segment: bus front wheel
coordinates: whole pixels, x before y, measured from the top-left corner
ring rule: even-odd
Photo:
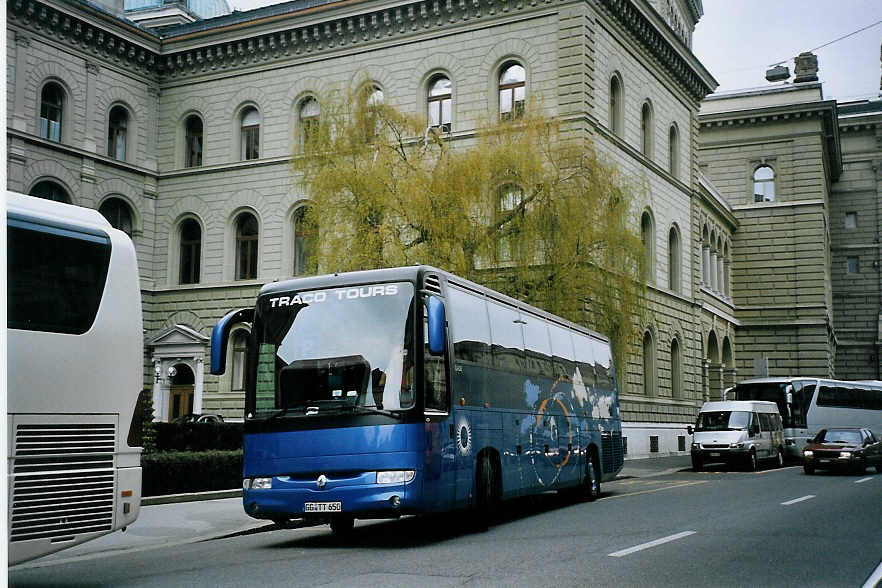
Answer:
[[[330,521],[330,526],[332,533],[336,536],[344,536],[350,534],[354,527],[354,518],[347,516],[335,516]]]

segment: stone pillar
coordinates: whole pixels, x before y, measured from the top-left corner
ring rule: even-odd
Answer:
[[[712,363],[708,362],[708,399],[712,401],[722,400],[722,391],[721,387],[722,379],[722,365],[718,363]]]
[[[194,372],[195,378],[193,412],[198,414],[202,412],[203,404],[204,372],[204,357],[198,356],[194,358],[195,367]]]
[[[167,410],[165,399],[164,375],[162,369],[162,360],[154,357],[154,379],[153,394],[154,420],[159,421],[164,421]]]
[[[702,398],[705,403],[710,399],[709,378],[709,370],[710,362],[705,359],[702,362]]]
[[[702,248],[702,262],[703,260],[702,269],[702,285],[709,285],[710,265],[710,248],[705,244]]]
[[[11,129],[27,132],[28,120],[27,109],[25,101],[25,91],[27,84],[27,77],[26,72],[30,70],[28,64],[30,37],[16,31],[9,31],[14,37],[15,56],[14,95],[14,105],[11,120]],[[39,112],[34,113],[34,119],[39,116]],[[37,95],[37,105],[41,97]],[[36,120],[32,120],[32,124],[36,124]]]
[[[102,134],[100,126],[96,129],[95,113],[92,109],[96,103],[97,97],[97,79],[100,72],[100,67],[95,61],[85,60],[86,78],[86,90],[87,100],[86,104],[90,106],[86,110],[87,114],[85,124],[85,133],[82,148],[86,151],[92,153],[102,153],[103,149],[99,151],[99,143],[98,138]]]
[[[724,369],[723,378],[724,384],[724,388],[728,388],[734,386],[737,382],[737,368],[732,367],[728,367]]]

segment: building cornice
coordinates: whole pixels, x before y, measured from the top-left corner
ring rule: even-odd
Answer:
[[[76,3],[55,5],[35,0],[11,0],[7,5],[7,22],[51,37],[91,54],[143,73],[153,73],[159,61],[159,39],[126,21],[93,9],[84,4]]]
[[[89,3],[52,0],[11,0],[6,10],[9,23],[41,33],[95,55],[166,79],[200,75],[220,71],[230,71],[308,55],[315,55],[443,30],[466,23],[488,23],[539,10],[571,4],[572,0],[424,0],[390,3],[369,3],[362,0],[338,2],[286,14],[210,28],[184,35],[161,38],[129,21],[95,9]],[[646,0],[593,0],[636,38],[696,100],[700,100],[715,88],[717,83],[686,46],[644,5]]]
[[[596,0],[600,6],[635,37],[644,48],[664,65],[693,98],[700,101],[717,87],[717,82],[702,64],[661,18],[644,0]]]

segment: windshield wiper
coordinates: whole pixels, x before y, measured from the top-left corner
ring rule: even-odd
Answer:
[[[357,412],[361,412],[364,414],[378,414],[392,417],[401,420],[402,416],[400,413],[363,405],[351,405],[350,408]]]

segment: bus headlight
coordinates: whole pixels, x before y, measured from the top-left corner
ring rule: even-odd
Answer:
[[[250,488],[253,489],[272,489],[272,478],[252,478]]]
[[[397,470],[395,471],[378,471],[376,475],[376,483],[380,484],[407,483],[414,479],[415,474],[415,470]]]

